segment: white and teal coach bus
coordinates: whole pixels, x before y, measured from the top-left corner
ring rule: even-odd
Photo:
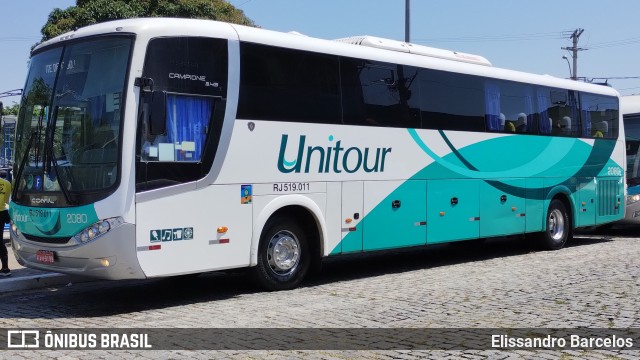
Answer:
[[[617,92],[612,88],[496,68],[483,57],[365,36],[330,41],[213,21],[157,18],[122,20],[89,26],[45,42],[33,49],[17,125],[14,188],[10,209],[12,245],[20,262],[31,268],[110,279],[150,278],[248,267],[267,290],[297,287],[308,271],[328,256],[500,236],[531,234],[547,249],[561,249],[576,228],[603,224],[624,218],[625,180],[625,142]]]

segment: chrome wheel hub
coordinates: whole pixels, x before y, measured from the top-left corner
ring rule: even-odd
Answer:
[[[561,240],[564,236],[565,230],[565,223],[564,218],[561,211],[557,209],[554,209],[549,216],[548,228],[551,238],[557,241]]]
[[[286,230],[282,230],[273,235],[268,244],[267,251],[267,257],[269,266],[274,273],[278,275],[287,275],[292,273],[296,270],[301,258],[299,241],[294,234]]]

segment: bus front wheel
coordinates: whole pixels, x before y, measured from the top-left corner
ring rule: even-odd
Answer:
[[[299,285],[309,269],[310,257],[306,234],[298,224],[286,218],[275,218],[268,222],[264,229],[259,243],[257,265],[254,269],[255,278],[260,286],[270,291],[292,289]]]
[[[539,236],[540,244],[544,249],[551,250],[557,250],[562,248],[571,237],[572,227],[570,216],[564,203],[558,199],[554,199],[550,203],[546,218],[546,229]]]

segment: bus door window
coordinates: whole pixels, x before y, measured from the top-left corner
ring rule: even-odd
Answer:
[[[153,135],[149,132],[145,132],[144,140],[142,146],[142,160],[147,161],[160,161],[197,162],[201,160],[206,135],[213,109],[214,98],[209,97],[168,94],[166,105],[166,133],[162,135]]]
[[[228,73],[228,40],[203,37],[176,36],[152,38],[148,44],[142,75],[138,80],[141,89],[139,122],[136,138],[136,187],[139,192],[198,180],[204,178],[211,168],[221,132],[226,104]]]

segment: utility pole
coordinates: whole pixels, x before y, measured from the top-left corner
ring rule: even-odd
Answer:
[[[410,41],[410,0],[406,0],[405,11],[405,42],[409,43]]]
[[[573,31],[572,35],[570,37],[573,42],[573,47],[562,47],[561,49],[573,52],[572,53],[573,65],[573,72],[571,78],[573,80],[577,80],[577,67],[578,51],[586,50],[585,49],[577,47],[579,38],[583,32],[585,30],[580,28]]]

